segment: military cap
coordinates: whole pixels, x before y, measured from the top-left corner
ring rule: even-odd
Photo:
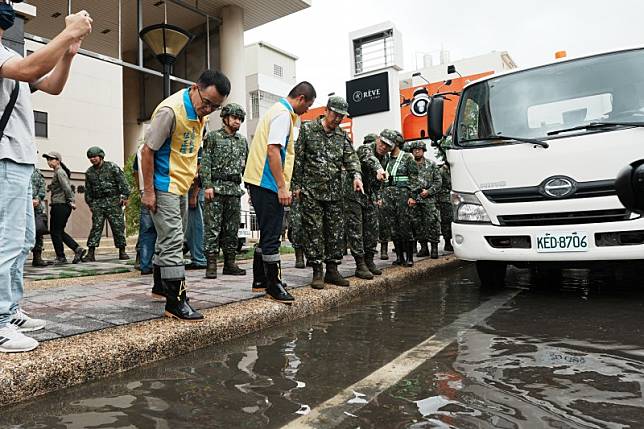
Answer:
[[[328,99],[327,108],[339,114],[344,115],[348,115],[348,104],[344,98],[339,96],[333,96]]]
[[[242,122],[245,120],[246,113],[242,106],[236,103],[230,103],[225,106],[221,109],[220,117],[223,118],[227,116],[234,116],[240,118]]]
[[[90,147],[87,151],[87,158],[90,158],[98,156],[102,158],[106,157],[105,156],[105,153],[101,148],[97,146],[92,146],[94,147]]]
[[[396,139],[395,141],[399,146],[404,145],[405,141],[405,140],[401,132],[394,130],[394,131],[396,134]]]
[[[368,144],[374,141],[378,138],[378,135],[374,133],[370,133],[365,136],[363,140],[363,144]]]
[[[62,157],[60,153],[55,151],[51,151],[41,155],[44,157],[42,158],[51,159],[56,159],[62,162]]]
[[[402,149],[405,153],[406,152],[410,153],[412,149],[411,146],[412,145],[408,142],[405,142],[404,144],[403,142]]]
[[[394,147],[396,144],[397,135],[395,131],[390,129],[384,129],[380,134],[380,140],[391,147]]]
[[[411,150],[416,149],[422,149],[423,151],[427,151],[427,149],[426,144],[422,141],[418,140],[411,143],[410,146]]]

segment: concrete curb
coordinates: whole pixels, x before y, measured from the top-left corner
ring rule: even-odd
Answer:
[[[452,255],[435,260],[428,259],[419,261],[411,268],[390,267],[383,274],[370,282],[351,277],[352,288],[343,288],[328,286],[325,290],[317,291],[307,287],[294,289],[292,293],[296,298],[296,304],[289,306],[264,298],[241,301],[205,310],[206,321],[197,324],[181,323],[163,318],[111,328],[71,337],[44,342],[39,348],[30,353],[3,355],[0,364],[0,407],[72,386],[103,378],[159,360],[177,356],[270,327],[338,307],[363,298],[376,296],[428,278],[435,271],[459,262]]]

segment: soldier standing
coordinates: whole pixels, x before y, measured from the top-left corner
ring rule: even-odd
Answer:
[[[128,260],[129,258],[125,250],[126,246],[125,227],[123,211],[123,207],[127,205],[130,191],[123,172],[119,166],[112,162],[104,160],[105,154],[101,148],[95,146],[87,149],[87,157],[92,165],[86,170],[85,185],[85,200],[92,213],[92,227],[87,241],[88,253],[84,261],[89,262],[95,262],[95,248],[99,246],[105,220],[108,221],[114,236],[114,246],[119,249],[119,260]]]
[[[345,180],[345,216],[347,241],[356,262],[356,276],[360,278],[372,279],[374,275],[379,275],[383,273],[375,266],[373,259],[375,254],[379,236],[378,221],[378,206],[381,202],[381,184],[387,178],[383,165],[386,165],[386,158],[393,146],[378,138],[374,133],[366,137],[374,136],[376,141],[364,144],[358,148],[357,154],[360,161],[364,188],[364,193],[359,193],[354,191],[351,180]]]
[[[230,103],[222,108],[221,115],[223,125],[219,130],[208,133],[204,145],[204,152],[202,161],[201,174],[206,199],[204,220],[205,226],[204,246],[207,261],[206,278],[217,278],[217,259],[221,248],[224,254],[223,274],[236,275],[245,275],[246,271],[238,267],[235,262],[241,211],[241,197],[244,193],[240,186],[248,154],[248,142],[238,131],[245,118],[245,111],[241,106],[235,103]]]
[[[46,216],[46,212],[44,202],[46,195],[46,185],[44,177],[39,169],[35,168],[31,176],[32,192],[32,201],[34,209],[34,214],[35,218],[42,216]],[[36,240],[35,245],[32,251],[33,256],[32,261],[32,266],[37,267],[44,267],[49,265],[42,259],[43,243],[43,235],[36,230]]]
[[[296,258],[295,268],[301,269],[305,268],[304,253],[304,233],[302,223],[301,203],[296,199],[294,199],[288,212],[288,238],[294,249]]]
[[[440,171],[442,179],[442,184],[441,189],[438,195],[438,202],[441,220],[441,231],[445,241],[444,250],[449,252],[453,252],[453,247],[451,243],[452,233],[451,228],[451,224],[453,220],[453,214],[451,202],[451,179],[449,166],[446,160],[440,168]]]
[[[293,182],[296,196],[301,197],[303,227],[307,238],[305,248],[307,260],[313,267],[313,275],[312,288],[323,289],[325,281],[340,286],[349,286],[349,282],[339,272],[337,268],[343,257],[344,230],[343,215],[342,169],[346,169],[346,174],[352,179],[354,192],[364,192],[360,169],[360,163],[350,140],[339,124],[348,113],[348,104],[342,97],[334,96],[329,99],[324,117],[302,125],[296,145],[296,152]],[[326,273],[323,278],[322,261],[326,262]]]
[[[440,237],[440,215],[438,210],[437,201],[438,194],[441,188],[442,180],[441,174],[437,165],[425,158],[426,146],[424,142],[420,141],[415,141],[410,145],[412,153],[418,166],[418,173],[419,185],[421,190],[417,202],[418,204],[412,209],[414,237],[420,242],[421,248],[417,256],[421,257],[426,256],[431,256],[432,260],[438,258],[438,244]],[[428,248],[428,241],[431,245],[431,252]]]
[[[401,150],[405,140],[398,131],[384,129],[379,138],[396,143],[390,155],[386,168],[389,176],[384,193],[385,216],[392,229],[392,235],[397,257],[393,265],[413,266],[413,249],[415,245],[413,238],[410,211],[410,207],[415,206],[420,192],[418,185],[418,167],[412,155]]]

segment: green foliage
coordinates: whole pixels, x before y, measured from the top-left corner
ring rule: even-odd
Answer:
[[[135,178],[135,174],[133,170],[133,164],[135,156],[134,154],[128,158],[124,167],[124,173],[128,184],[131,190],[128,204],[125,210],[126,235],[129,236],[137,235],[139,231],[139,224],[141,203],[140,194]]]

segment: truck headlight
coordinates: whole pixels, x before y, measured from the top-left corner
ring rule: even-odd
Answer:
[[[467,193],[451,192],[451,199],[455,222],[474,223],[490,223],[491,221],[485,209],[475,194]]]

